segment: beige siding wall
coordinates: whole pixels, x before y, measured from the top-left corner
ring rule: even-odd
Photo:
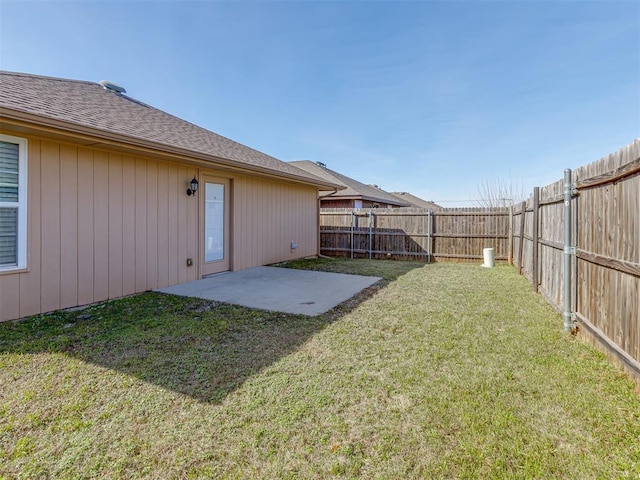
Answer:
[[[232,270],[238,270],[301,257],[316,255],[318,238],[317,195],[315,189],[297,185],[246,177],[237,177],[232,182],[233,199],[232,206]],[[298,245],[297,249],[291,250],[292,241]]]
[[[0,274],[0,321],[114,298],[199,278],[199,212],[201,196],[189,197],[185,193],[189,180],[201,172],[195,167],[170,163],[150,158],[92,149],[27,136],[29,143],[28,168],[28,271]],[[226,175],[220,171],[210,171],[216,175],[232,178],[232,211],[231,268],[237,270],[317,253],[316,188],[243,176]],[[186,267],[186,258],[194,258],[194,267]],[[290,250],[291,242],[299,243],[298,250]]]

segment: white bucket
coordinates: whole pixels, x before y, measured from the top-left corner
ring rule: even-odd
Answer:
[[[495,253],[494,248],[484,248],[483,251],[484,263],[481,265],[484,267],[491,268],[495,266]]]

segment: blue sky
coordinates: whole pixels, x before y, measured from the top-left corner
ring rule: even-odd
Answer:
[[[0,1],[0,69],[91,81],[110,80],[125,87],[130,96],[285,161],[305,159],[316,161],[365,183],[377,184],[388,191],[406,191],[447,206],[461,206],[478,197],[478,185],[497,179],[529,192],[534,185],[543,186],[562,177],[562,171],[595,161],[640,137],[640,1],[457,1],[351,2],[301,1],[275,2],[154,1]]]

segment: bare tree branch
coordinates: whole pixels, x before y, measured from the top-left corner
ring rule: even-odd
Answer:
[[[477,186],[477,197],[475,201],[476,205],[480,207],[507,207],[520,202],[527,198],[527,194],[523,185],[516,182],[511,178],[507,180],[498,178],[485,179]]]

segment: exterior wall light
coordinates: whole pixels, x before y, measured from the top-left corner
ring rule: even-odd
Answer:
[[[190,188],[188,188],[186,192],[188,196],[194,195],[198,189],[199,183],[195,176],[194,177],[190,183]]]

